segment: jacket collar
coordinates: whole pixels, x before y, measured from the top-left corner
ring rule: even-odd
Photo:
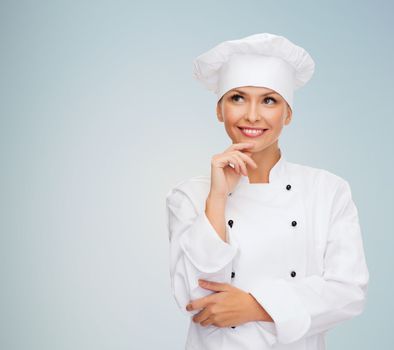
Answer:
[[[240,183],[244,184],[242,185],[261,186],[266,186],[272,184],[276,184],[283,183],[286,177],[286,165],[287,161],[284,156],[282,151],[279,147],[280,154],[280,158],[279,159],[274,165],[271,169],[269,175],[269,183],[252,183],[254,184],[249,183],[249,179],[248,176],[241,176]]]

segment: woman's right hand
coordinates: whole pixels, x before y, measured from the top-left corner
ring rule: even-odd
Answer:
[[[257,169],[257,165],[250,156],[252,152],[246,150],[253,147],[254,143],[251,142],[247,143],[243,143],[236,143],[232,145],[222,153],[214,155],[211,161],[211,182],[210,195],[221,196],[226,196],[227,198],[228,193],[232,192],[236,185],[240,179],[241,175],[248,175],[246,165],[247,164]],[[234,169],[229,164],[229,163],[234,164]]]

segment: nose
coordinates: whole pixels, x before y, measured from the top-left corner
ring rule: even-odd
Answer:
[[[249,105],[246,114],[246,118],[250,123],[254,123],[256,120],[260,120],[261,118],[259,115],[259,114],[257,106],[257,102],[253,102],[253,100]]]

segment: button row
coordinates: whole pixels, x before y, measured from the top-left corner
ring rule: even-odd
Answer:
[[[234,221],[230,219],[229,221],[228,219],[228,225],[232,228]],[[291,224],[294,228],[297,224],[297,221],[293,220],[291,223]]]
[[[230,219],[229,221],[228,219],[228,225],[232,228],[234,221]],[[291,271],[290,275],[292,276],[290,277],[294,277],[296,276],[296,272],[295,271]],[[291,224],[294,228],[297,224],[297,223],[294,219]],[[291,189],[291,185],[289,183],[286,187],[287,190],[289,190]],[[231,278],[233,278],[235,277],[235,273],[236,272],[232,271],[231,276]],[[231,326],[232,329],[234,329],[237,327],[235,326]],[[232,194],[232,192],[231,192],[227,195],[231,196]]]

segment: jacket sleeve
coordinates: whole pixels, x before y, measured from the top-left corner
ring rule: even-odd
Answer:
[[[352,199],[351,190],[347,181],[343,180],[337,188],[335,199],[331,207],[327,239],[324,256],[324,270],[322,275],[310,275],[303,278],[291,280],[283,278],[266,279],[257,282],[249,291],[271,316],[274,322],[258,322],[259,327],[272,335],[271,344],[278,342],[284,344],[291,343],[305,337],[329,330],[339,323],[358,315],[362,313],[365,307],[369,277],[364,251],[357,209]]]
[[[187,311],[186,306],[190,301],[208,295],[214,292],[202,288],[198,284],[199,278],[220,282],[231,283],[232,262],[238,250],[238,245],[225,242],[221,239],[207,217],[204,209],[199,210],[190,196],[185,191],[175,188],[167,192],[166,203],[167,221],[170,247],[169,254],[171,283],[172,293],[178,306],[184,314],[192,316],[199,310]],[[227,227],[225,232],[228,238]]]

